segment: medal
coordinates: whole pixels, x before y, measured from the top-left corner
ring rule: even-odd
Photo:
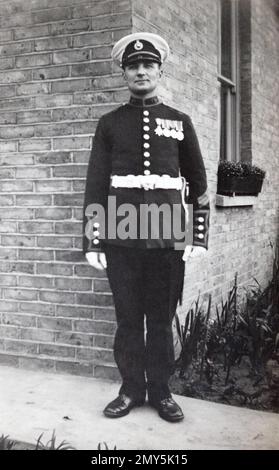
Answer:
[[[170,137],[171,135],[171,131],[169,129],[165,128],[163,131],[163,135],[166,137]]]
[[[184,139],[184,135],[182,131],[178,131],[177,134],[177,138],[180,142],[181,141]]]

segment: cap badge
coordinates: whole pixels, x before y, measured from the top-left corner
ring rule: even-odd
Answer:
[[[138,50],[142,50],[143,48],[143,46],[142,41],[141,43],[138,39],[134,45],[134,49],[140,51]]]

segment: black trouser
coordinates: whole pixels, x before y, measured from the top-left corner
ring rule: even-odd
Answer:
[[[183,283],[184,271],[184,263],[181,252],[170,249],[137,249],[105,244],[105,251],[107,262],[107,273],[114,299],[117,323],[117,329],[114,344],[114,356],[123,381],[120,392],[140,400],[145,397],[147,387],[149,399],[156,400],[171,396],[168,385],[169,378],[174,373],[174,352],[172,328],[172,322]],[[144,316],[146,316],[146,341],[144,337]]]

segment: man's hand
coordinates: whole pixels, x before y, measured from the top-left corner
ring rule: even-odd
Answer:
[[[196,258],[205,255],[207,250],[204,247],[198,246],[187,245],[184,251],[183,258],[182,256],[183,261],[187,261],[193,258]]]
[[[88,262],[91,266],[98,270],[102,270],[107,268],[107,265],[105,253],[101,252],[87,252],[85,255]]]

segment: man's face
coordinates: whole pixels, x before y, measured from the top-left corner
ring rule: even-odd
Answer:
[[[125,66],[124,73],[124,77],[126,80],[128,87],[130,91],[133,95],[146,95],[152,93],[157,87],[161,77],[162,72],[161,67],[157,62],[147,61],[139,61]]]

